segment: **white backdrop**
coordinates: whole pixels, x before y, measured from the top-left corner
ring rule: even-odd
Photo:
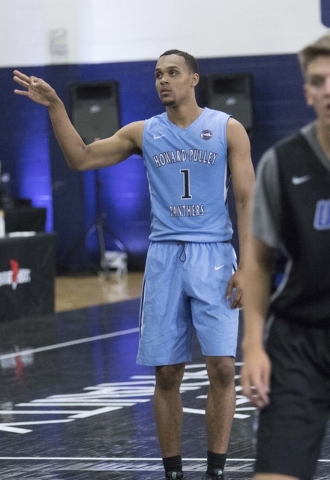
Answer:
[[[188,51],[198,58],[295,53],[302,47],[328,30],[321,24],[320,0],[168,0],[164,2],[157,0],[0,0],[0,67],[55,64],[100,63],[147,60],[154,60],[164,51],[171,48],[177,48]]]

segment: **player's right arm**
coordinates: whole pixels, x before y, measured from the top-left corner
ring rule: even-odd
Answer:
[[[124,160],[134,153],[141,153],[142,145],[142,136],[144,125],[144,121],[134,122],[122,128],[111,137],[86,145],[72,124],[67,113],[63,103],[54,90],[48,83],[41,79],[36,77],[30,77],[15,69],[14,74],[14,81],[26,90],[16,89],[14,92],[19,95],[26,96],[35,102],[47,107],[55,135],[69,167],[72,169],[80,171],[114,165]]]
[[[249,398],[254,405],[261,408],[269,403],[269,397],[271,366],[269,358],[265,351],[263,339],[265,319],[267,318],[271,283],[271,275],[273,268],[273,249],[256,237],[252,236],[247,246],[247,252],[246,261],[243,266],[244,286],[244,335],[242,343],[243,357],[243,365],[241,373],[241,382],[243,389],[243,394]]]

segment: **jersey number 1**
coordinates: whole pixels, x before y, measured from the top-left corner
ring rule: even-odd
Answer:
[[[181,195],[181,199],[191,199],[192,197],[190,193],[190,177],[189,173],[190,173],[188,169],[183,169],[179,172],[183,174],[183,189],[184,193],[185,194]]]

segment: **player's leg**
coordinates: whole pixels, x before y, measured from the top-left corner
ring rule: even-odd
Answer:
[[[150,245],[148,253],[141,304],[141,313],[140,318],[141,334],[137,362],[143,364],[156,366],[156,381],[154,397],[154,407],[158,437],[162,455],[166,478],[184,479],[182,471],[181,444],[181,435],[183,414],[180,391],[180,386],[184,372],[185,362],[191,360],[192,328],[189,299],[185,295],[182,282],[183,263],[180,259],[183,246],[175,242],[161,242]]]
[[[233,418],[235,411],[236,398],[235,385],[235,361],[233,357],[206,357],[206,363],[208,375],[210,383],[206,406],[206,418],[208,445],[208,450],[213,452],[222,453],[227,452],[231,429]]]
[[[192,254],[192,266],[199,261],[200,270],[198,275],[190,275],[191,279],[189,286],[193,321],[201,347],[202,352],[205,356],[208,375],[210,383],[206,406],[207,450],[207,471],[203,479],[224,479],[224,469],[233,418],[236,404],[235,383],[235,358],[237,346],[238,328],[238,310],[231,309],[226,297],[226,291],[229,280],[236,266],[236,258],[232,246],[227,243],[216,244],[197,244],[191,246]],[[188,259],[191,250],[186,249]]]
[[[154,407],[158,437],[163,458],[181,455],[181,436],[183,412],[180,391],[180,387],[184,372],[184,364],[173,365],[156,367],[156,381],[154,399]]]

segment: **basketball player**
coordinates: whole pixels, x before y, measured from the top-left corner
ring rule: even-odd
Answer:
[[[314,107],[317,119],[299,131],[278,143],[265,154],[258,166],[253,225],[253,236],[244,269],[246,277],[244,319],[245,333],[243,341],[244,365],[241,379],[244,393],[260,409],[255,480],[312,480],[315,471],[330,410],[330,156],[330,35],[326,35],[302,50],[298,56],[305,81],[304,89],[307,105]],[[269,291],[273,254],[279,248],[288,259],[283,280],[269,302]]]
[[[139,364],[156,366],[156,378],[154,405],[156,422],[166,479],[184,479],[181,452],[181,433],[183,416],[180,389],[186,363],[192,359],[192,327],[196,330],[206,364],[210,385],[206,408],[207,452],[208,464],[204,479],[224,479],[224,468],[235,405],[234,374],[238,324],[238,309],[242,302],[241,265],[236,270],[236,260],[231,241],[233,231],[227,208],[227,181],[231,173],[236,205],[241,263],[244,259],[251,195],[254,183],[254,172],[250,156],[250,144],[245,130],[241,124],[223,112],[200,108],[196,102],[195,91],[199,78],[196,60],[190,54],[177,50],[169,50],[159,57],[155,70],[156,91],[167,112],[143,121],[139,121],[126,125],[111,137],[86,145],[71,124],[62,102],[50,85],[40,79],[15,71],[14,79],[23,89],[15,92],[47,107],[56,137],[70,168],[80,171],[114,165],[134,154],[140,154],[144,161],[150,186],[151,210],[151,231],[141,303],[140,329],[141,333],[137,360]]]

